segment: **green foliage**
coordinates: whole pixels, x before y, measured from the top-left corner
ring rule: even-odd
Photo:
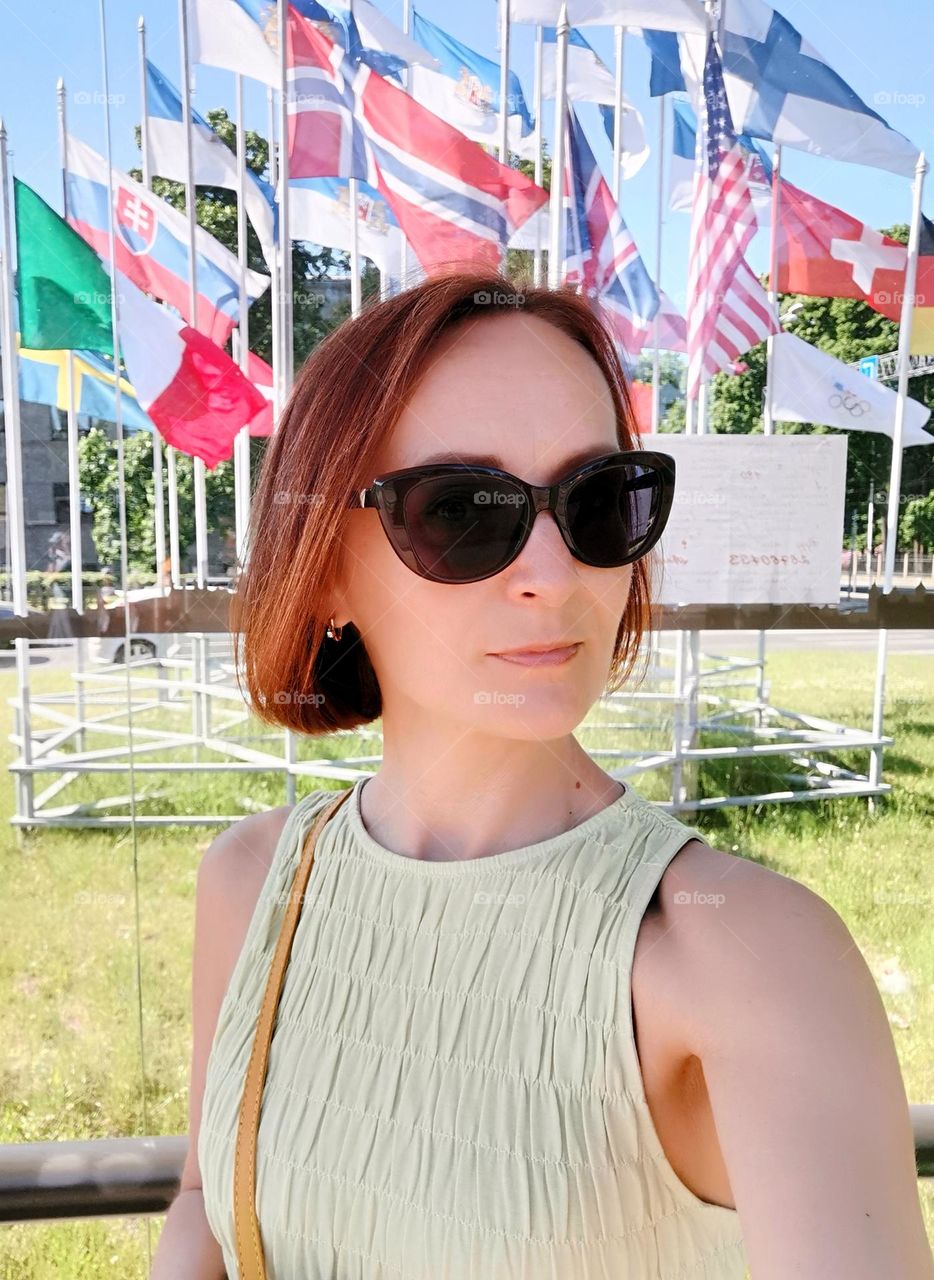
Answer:
[[[900,542],[903,547],[909,547],[916,542],[921,544],[926,551],[934,551],[934,490],[926,495],[912,498],[905,506],[900,525]]]

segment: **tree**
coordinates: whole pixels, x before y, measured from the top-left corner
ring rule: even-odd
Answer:
[[[909,547],[915,543],[919,544],[928,552],[934,551],[934,491],[922,497],[916,497],[907,502],[902,516],[900,530],[900,542],[903,547]]]

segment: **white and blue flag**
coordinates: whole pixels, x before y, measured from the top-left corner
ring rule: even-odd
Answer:
[[[601,104],[601,113],[608,136],[613,140],[616,93],[615,77],[577,28],[571,28],[568,38],[566,72],[567,101],[588,101]],[[621,172],[624,179],[632,178],[642,167],[649,156],[643,117],[624,95],[621,158]],[[554,99],[556,89],[556,27],[543,27],[542,99]]]
[[[165,178],[184,182],[186,178],[186,139],[181,98],[178,92],[158,68],[147,58],[146,63],[147,104],[147,136],[151,171]],[[226,145],[206,120],[192,108],[192,158],[195,184],[236,190],[238,186],[238,167],[236,154]],[[272,187],[247,167],[244,186],[246,213],[257,234],[265,260],[271,265],[277,229],[277,207]]]
[[[866,104],[784,17],[763,0],[730,0],[722,33],[722,60],[725,86],[736,129],[755,137],[823,156],[871,166],[912,176],[920,151]]]
[[[411,66],[409,78],[409,91],[415,100],[473,140],[494,147],[499,139],[500,83],[500,64],[483,56],[454,38],[441,28],[415,12],[413,16],[413,35],[437,63],[436,71],[424,66]],[[534,119],[529,111],[518,75],[511,71],[509,77],[507,136],[509,149],[524,159],[535,160]]]
[[[289,184],[290,235],[295,239],[349,252],[351,247],[349,183],[345,178],[322,177],[291,180]],[[363,180],[357,180],[357,231],[359,252],[372,261],[386,282],[391,280],[393,287],[401,287],[402,231],[389,205],[376,189]]]

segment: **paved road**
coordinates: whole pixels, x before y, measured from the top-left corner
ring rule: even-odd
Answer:
[[[859,652],[876,652],[877,632],[872,630],[824,630],[817,631],[777,630],[767,632],[766,651],[804,651],[809,650]],[[705,652],[727,655],[740,655],[756,652],[758,632],[750,631],[703,631],[700,645]],[[888,630],[888,650],[890,654],[934,655],[934,630]],[[662,632],[663,643],[669,643],[673,633]]]

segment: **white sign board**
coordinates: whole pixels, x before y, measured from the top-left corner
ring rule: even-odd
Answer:
[[[662,604],[783,603],[838,604],[840,592],[847,440],[841,436],[786,435],[756,436],[649,434],[640,437],[645,448],[672,455],[676,464],[675,496],[670,517],[656,557],[656,599]]]

